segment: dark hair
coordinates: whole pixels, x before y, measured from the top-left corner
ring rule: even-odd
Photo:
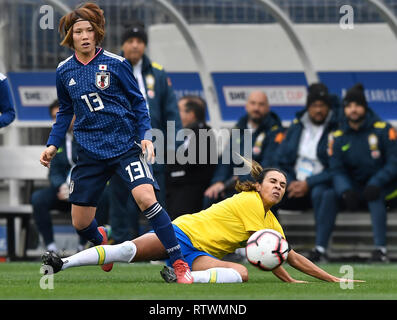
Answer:
[[[368,104],[366,99],[364,87],[361,83],[357,83],[351,88],[347,91],[345,96],[343,100],[344,107],[345,107],[352,102],[354,102],[362,106],[366,109],[368,108]]]
[[[121,38],[122,44],[129,39],[135,37],[141,39],[147,46],[148,40],[148,36],[146,31],[145,30],[145,24],[140,21],[136,21],[124,26],[126,27],[125,28]]]
[[[309,86],[308,90],[308,94],[306,103],[306,107],[309,108],[314,102],[319,100],[323,102],[330,108],[332,104],[330,94],[329,96],[328,88],[322,83],[314,83]]]
[[[186,100],[185,105],[186,110],[190,112],[191,111],[194,113],[195,117],[198,122],[205,123],[206,109],[206,103],[204,99],[199,96],[189,95],[185,96],[184,96],[179,100]]]
[[[73,25],[79,20],[84,20],[89,21],[95,31],[95,35],[96,45],[98,45],[103,41],[105,34],[105,19],[103,11],[97,4],[93,3],[86,3],[79,6],[74,10],[61,18],[59,26],[59,31],[63,38],[62,42],[60,43],[62,46],[66,46],[70,48],[74,48],[73,41]]]
[[[241,156],[240,156],[243,160],[245,164],[251,167],[250,175],[254,180],[256,182],[250,181],[245,181],[243,182],[237,181],[235,188],[237,192],[248,191],[256,191],[256,185],[254,184],[258,183],[261,184],[266,176],[268,172],[276,171],[284,175],[285,178],[287,179],[285,172],[280,169],[271,167],[266,168],[262,168],[260,164],[253,160],[249,160]]]
[[[49,112],[50,116],[53,115],[51,114],[53,109],[58,108],[59,108],[59,102],[57,98],[56,100],[55,100],[50,104],[48,108],[49,108]]]

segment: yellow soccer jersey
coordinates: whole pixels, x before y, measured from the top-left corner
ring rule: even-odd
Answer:
[[[276,218],[270,210],[265,213],[260,194],[254,191],[238,193],[232,197],[213,205],[209,208],[194,214],[186,214],[177,218],[172,222],[176,225],[188,236],[195,248],[201,251],[204,251],[220,259],[224,257],[226,254],[234,252],[237,248],[244,247],[250,235],[254,232],[263,229],[272,229],[281,233],[285,239],[285,236],[281,226]]]

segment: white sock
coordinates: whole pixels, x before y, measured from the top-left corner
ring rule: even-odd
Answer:
[[[50,243],[47,247],[47,251],[51,251],[55,252],[57,251],[57,247],[55,243],[56,242],[54,242]]]
[[[387,252],[387,250],[385,246],[378,246],[375,248],[379,250],[384,254],[388,253]]]
[[[220,268],[213,268],[201,271],[191,271],[195,283],[231,283],[242,282],[241,275],[235,270],[231,268],[224,268],[218,267]]]
[[[323,253],[325,253],[325,248],[321,246],[316,246],[315,248],[318,252]]]
[[[102,245],[90,248],[77,253],[69,257],[62,259],[63,263],[62,270],[72,267],[90,265],[99,265],[106,264],[112,262],[130,262],[134,257],[136,253],[136,248],[135,244],[131,241],[126,241],[122,243],[115,245]]]

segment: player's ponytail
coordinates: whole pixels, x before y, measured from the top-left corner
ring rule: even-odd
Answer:
[[[286,178],[286,174],[281,170],[277,168],[262,168],[262,166],[254,160],[250,160],[240,155],[239,155],[242,159],[245,165],[249,166],[250,168],[250,174],[254,181],[249,181],[249,180],[242,182],[241,183],[238,179],[235,186],[235,190],[238,192],[247,191],[257,191],[256,184],[257,183],[261,184],[263,181],[267,173],[271,171],[276,171],[282,173]]]

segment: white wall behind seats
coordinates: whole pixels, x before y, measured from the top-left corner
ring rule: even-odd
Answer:
[[[295,51],[286,35],[278,24],[248,25],[192,25],[191,30],[198,41],[208,67],[211,72],[229,72],[244,71],[248,72],[263,71],[304,71]],[[317,71],[386,71],[397,70],[397,40],[386,24],[356,24],[354,30],[342,30],[338,24],[302,24],[296,25],[296,30],[305,45]],[[149,31],[149,46],[148,51],[151,59],[160,63],[170,72],[196,72],[197,68],[192,55],[183,38],[175,25],[171,24],[150,26]]]

